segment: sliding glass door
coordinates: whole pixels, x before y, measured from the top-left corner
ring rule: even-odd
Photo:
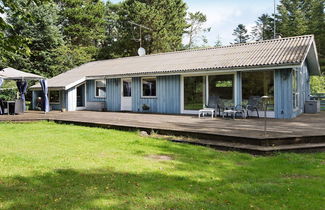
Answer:
[[[208,104],[209,98],[217,98],[223,101],[224,104],[229,104],[229,106],[234,104],[234,74],[225,74],[223,75],[215,75],[193,76],[184,76],[183,85],[183,111],[192,111],[196,111],[203,108],[205,104]],[[189,112],[187,113],[193,113]]]
[[[223,101],[225,105],[229,106],[233,105],[234,101],[234,77],[233,73],[228,75],[216,75],[208,76],[208,93],[209,97],[212,96],[218,97],[219,99]]]
[[[204,92],[205,86],[205,77],[201,76],[193,76],[189,77],[184,77],[184,110],[197,110],[202,109],[203,106],[205,101],[205,90]]]

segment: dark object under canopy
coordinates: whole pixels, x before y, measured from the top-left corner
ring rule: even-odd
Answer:
[[[25,96],[27,88],[27,80],[39,80],[42,86],[43,94],[44,98],[43,96],[44,111],[47,112],[49,111],[49,102],[47,94],[48,94],[48,90],[47,85],[46,78],[43,77],[38,75],[21,71],[18,70],[10,67],[0,70],[0,89],[3,82],[5,80],[16,80],[17,82],[17,87],[23,101],[23,106],[25,111]],[[2,111],[0,106],[0,114],[2,114]]]

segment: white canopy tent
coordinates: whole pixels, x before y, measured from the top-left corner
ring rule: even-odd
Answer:
[[[24,111],[25,109],[25,96],[27,88],[27,80],[39,80],[41,84],[43,90],[44,96],[44,111],[47,112],[49,111],[49,103],[47,93],[48,95],[48,91],[46,78],[38,75],[21,71],[18,70],[10,67],[0,70],[0,89],[3,82],[5,80],[13,80],[17,81],[17,87],[21,96],[21,98],[23,101]],[[1,112],[1,106],[0,108],[0,114]]]
[[[18,70],[10,67],[0,70],[0,78],[3,78],[5,80],[38,80],[47,79],[43,77],[38,75],[21,71]]]

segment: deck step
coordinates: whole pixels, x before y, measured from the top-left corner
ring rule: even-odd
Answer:
[[[204,146],[208,146],[214,148],[228,150],[235,150],[251,152],[252,153],[265,154],[277,152],[297,152],[302,151],[300,152],[317,151],[325,151],[325,143],[317,143],[299,144],[291,145],[269,146],[263,146],[246,144],[227,142],[220,142],[212,140],[196,140],[192,141],[186,140],[171,140],[171,141],[179,143],[185,143]]]

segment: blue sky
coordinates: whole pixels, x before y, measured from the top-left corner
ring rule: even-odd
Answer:
[[[233,30],[237,25],[241,23],[246,25],[249,30],[254,24],[258,16],[264,13],[273,14],[273,0],[183,0],[187,3],[189,12],[200,11],[207,15],[208,20],[205,27],[211,27],[211,32],[207,34],[207,37],[210,45],[214,45],[219,35],[223,45],[228,45],[230,41],[232,43],[234,38],[232,35]],[[111,2],[119,2],[119,0],[111,0]]]

